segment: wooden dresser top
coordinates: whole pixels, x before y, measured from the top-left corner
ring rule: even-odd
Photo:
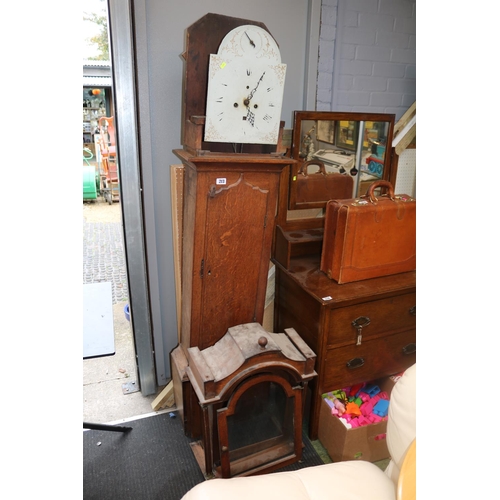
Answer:
[[[323,305],[334,306],[338,304],[343,306],[347,303],[353,303],[403,293],[416,292],[416,271],[398,274],[343,284],[339,284],[326,276],[324,272],[320,271],[320,256],[305,256],[291,259],[289,270],[275,261],[275,266],[285,273],[309,294]]]

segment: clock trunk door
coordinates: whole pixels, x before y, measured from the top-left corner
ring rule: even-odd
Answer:
[[[210,346],[220,339],[230,326],[247,322],[262,321],[267,281],[268,264],[270,257],[270,238],[273,234],[267,229],[273,226],[276,199],[273,193],[276,189],[259,188],[258,177],[241,173],[237,181],[228,186],[212,186],[206,200],[206,228],[211,230],[205,231],[205,256],[202,263],[201,280],[201,316],[203,320],[200,333],[200,350]],[[267,188],[270,183],[264,182]]]

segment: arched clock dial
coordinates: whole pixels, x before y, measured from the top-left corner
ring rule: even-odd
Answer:
[[[242,25],[232,30],[225,36],[220,45],[218,50],[218,54],[228,57],[253,57],[257,59],[265,60],[270,63],[281,64],[281,57],[278,45],[270,33],[258,26],[252,25]]]
[[[239,57],[231,58],[210,54],[205,131],[205,142],[222,142],[268,144],[276,144],[278,140],[286,68],[286,64],[270,64],[262,60],[257,60],[253,58]]]

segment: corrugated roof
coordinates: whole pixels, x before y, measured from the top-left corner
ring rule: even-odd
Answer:
[[[84,76],[83,77],[83,86],[86,87],[112,87],[112,79],[113,78],[109,77]]]
[[[90,60],[84,59],[83,62],[83,66],[105,67],[111,67],[111,62],[109,61],[95,60]]]

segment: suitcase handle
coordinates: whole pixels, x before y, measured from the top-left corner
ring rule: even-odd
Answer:
[[[376,181],[371,184],[368,189],[366,195],[372,203],[376,203],[378,200],[374,194],[375,189],[380,187],[384,187],[388,189],[388,194],[390,199],[394,201],[395,200],[394,189],[391,183],[387,181],[382,180]]]
[[[319,167],[319,172],[316,172],[325,175],[327,175],[326,169],[323,161],[319,160],[311,160],[303,163],[299,170],[298,174],[301,174],[305,176],[308,176],[307,169],[309,165],[318,165]]]

